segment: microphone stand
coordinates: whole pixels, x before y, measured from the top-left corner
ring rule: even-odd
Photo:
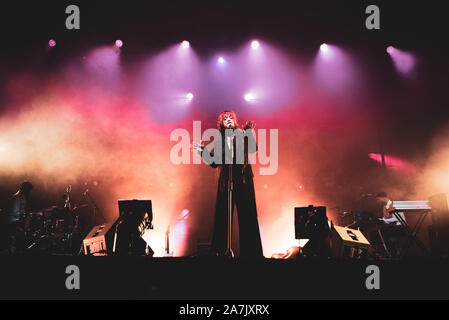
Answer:
[[[84,193],[84,195],[90,202],[93,208],[93,217],[92,219],[93,221],[94,226],[96,222],[95,220],[98,212],[99,213],[101,214],[101,213],[100,209],[98,207],[90,194],[89,190],[87,189]],[[103,214],[102,217],[104,220]]]
[[[234,159],[234,155],[232,151],[234,146],[233,144],[234,142],[232,138],[231,141],[231,153],[232,159],[231,164],[228,165],[228,179],[227,184],[228,206],[228,219],[227,242],[227,248],[225,252],[225,257],[230,258],[234,258],[234,254],[232,248],[232,231],[233,209],[233,202],[232,197],[233,187],[233,183],[232,166]]]

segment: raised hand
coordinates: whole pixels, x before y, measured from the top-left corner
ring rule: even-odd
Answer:
[[[193,143],[192,148],[197,151],[202,152],[204,150],[205,146],[200,143]]]
[[[244,128],[245,130],[250,129],[255,129],[256,125],[257,124],[253,121],[247,121],[245,124]]]

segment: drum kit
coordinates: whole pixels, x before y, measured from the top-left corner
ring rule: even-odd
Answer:
[[[21,220],[20,224],[20,229],[23,233],[24,237],[26,251],[34,251],[50,253],[70,254],[75,252],[79,247],[78,239],[80,235],[79,220],[79,215],[78,210],[81,208],[76,206],[72,207],[70,200],[70,194],[71,188],[69,185],[64,196],[65,200],[64,207],[52,206],[43,210],[26,214]]]

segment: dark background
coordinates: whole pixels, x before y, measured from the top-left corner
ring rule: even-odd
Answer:
[[[157,51],[188,38],[199,57],[213,56],[217,47],[237,48],[250,39],[260,37],[293,55],[297,53],[312,61],[320,44],[324,42],[339,44],[355,52],[367,68],[372,86],[366,105],[379,126],[380,137],[386,149],[405,159],[412,159],[417,163],[425,163],[432,147],[431,143],[436,134],[446,127],[449,119],[449,102],[448,87],[449,65],[447,61],[447,1],[305,1],[132,1],[122,2],[100,1],[20,1],[2,4],[0,23],[0,67],[1,99],[6,95],[3,84],[8,78],[8,74],[24,70],[31,70],[41,76],[58,70],[66,61],[67,57],[75,55],[89,47],[112,43],[118,38],[124,40],[122,63],[129,64],[151,51]],[[392,44],[400,48],[416,53],[420,61],[417,79],[412,82],[402,81],[392,66],[384,50],[378,50]],[[65,7],[71,4],[79,5],[81,12],[81,30],[67,30],[65,26]],[[381,30],[367,30],[365,26],[365,8],[372,4],[379,5],[381,14]],[[0,198],[7,199],[16,189],[16,185],[12,186],[7,175],[3,175],[5,183],[0,183]],[[35,200],[35,206],[45,207],[56,196],[50,194]],[[57,39],[57,46],[49,53],[42,50],[50,38]],[[349,196],[343,196],[347,204],[357,207],[352,190]],[[332,199],[338,205],[327,190],[313,190]],[[370,96],[382,103],[369,103]],[[207,202],[212,207],[214,199],[208,197]],[[0,113],[5,105],[0,104]]]
[[[323,42],[338,43],[360,53],[363,60],[369,62],[376,85],[372,94],[385,96],[384,104],[375,106],[381,111],[389,112],[385,130],[395,130],[398,144],[413,142],[412,148],[421,153],[435,132],[446,123],[449,114],[447,88],[448,71],[446,14],[448,6],[446,1],[350,1],[129,1],[125,3],[113,1],[57,1],[20,1],[2,4],[0,27],[1,36],[0,65],[2,79],[7,75],[7,71],[30,68],[51,70],[64,62],[66,57],[93,45],[111,43],[120,37],[126,44],[126,54],[122,58],[124,62],[131,62],[149,49],[156,51],[174,43],[188,38],[200,56],[210,56],[216,48],[225,46],[231,48],[239,46],[250,38],[262,37],[272,43],[293,52],[299,52],[313,59],[317,46]],[[424,63],[417,84],[420,90],[412,95],[404,83],[400,81],[386,59],[379,59],[379,47],[386,47],[392,44],[405,50],[418,52]],[[65,26],[65,7],[70,4],[79,5],[81,12],[81,30],[67,30]],[[372,3],[378,5],[381,12],[381,29],[369,31],[365,27],[365,8]],[[50,37],[58,40],[58,46],[48,56],[38,52]]]

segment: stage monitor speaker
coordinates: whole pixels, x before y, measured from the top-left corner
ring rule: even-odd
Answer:
[[[85,238],[83,241],[84,251],[86,255],[108,255],[112,254],[121,255],[126,255],[130,254],[137,255],[153,255],[154,253],[145,240],[149,235],[149,230],[153,228],[152,223],[152,211],[151,200],[119,200],[119,208],[120,212],[119,217],[115,222],[110,222],[94,227]]]
[[[104,256],[112,253],[115,229],[115,222],[109,222],[93,227],[92,229],[84,239],[83,242],[84,251],[85,255]]]
[[[346,227],[334,226],[331,229],[329,240],[329,250],[332,257],[337,258],[353,258],[357,259],[362,258],[367,254],[370,244],[363,234],[360,230],[352,229]]]
[[[148,244],[147,240],[149,236],[150,229],[153,229],[152,221],[153,217],[152,210],[152,204],[151,200],[118,200],[119,212],[119,218],[117,224],[117,239],[114,253],[119,254],[149,255],[153,255],[154,253]]]

